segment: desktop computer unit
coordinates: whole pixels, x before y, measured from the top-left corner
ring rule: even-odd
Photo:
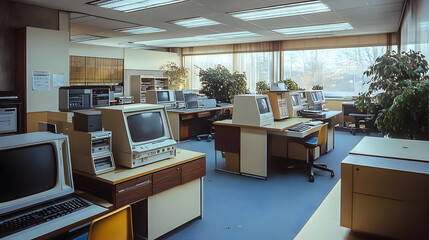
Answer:
[[[90,132],[101,131],[102,129],[102,122],[101,113],[100,111],[88,110],[83,110],[81,111],[76,111],[74,114],[73,118],[74,130],[86,132]]]
[[[273,112],[271,106],[270,101],[267,95],[247,94],[249,95],[238,95],[234,96],[234,111],[232,121],[233,124],[236,124],[252,126],[263,126],[271,124],[274,122]]]
[[[160,104],[164,105],[168,108],[174,108],[175,106],[175,92],[172,90],[149,90],[147,91],[146,92],[146,103],[151,104]]]
[[[263,94],[268,96],[270,101],[271,107],[273,111],[273,115],[275,120],[279,120],[283,119],[288,118],[288,114],[287,101],[286,91],[271,91],[269,92],[264,92]]]
[[[131,168],[133,168],[170,158],[176,156],[176,142],[173,138],[165,106],[161,105],[147,104],[132,104],[128,105],[120,105],[101,108],[97,108],[102,112],[103,127],[107,130],[112,131],[113,142],[113,152],[116,164]]]
[[[72,165],[73,169],[83,172],[95,175],[115,170],[115,164],[112,152],[112,132],[110,131],[87,132],[67,130],[63,133],[69,136],[71,157]]]
[[[290,117],[294,118],[299,116],[299,112],[304,109],[304,106],[302,104],[301,99],[298,92],[286,92],[287,102],[287,104],[289,116]]]

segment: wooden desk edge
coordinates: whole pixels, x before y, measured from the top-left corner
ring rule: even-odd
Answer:
[[[374,154],[358,153],[351,152],[348,154],[355,155],[371,157],[385,158],[390,159],[402,160],[413,161],[418,162],[429,163],[429,160],[420,159],[404,158],[398,157],[382,156]]]
[[[93,175],[79,171],[75,170],[73,170],[73,174],[77,174],[91,178],[95,178],[100,181],[115,185],[132,179],[147,175],[156,172],[169,168],[180,165],[184,163],[190,162],[207,156],[206,155],[205,153],[200,153],[199,155],[191,158],[185,159],[185,160],[173,163],[157,168],[143,172],[124,178],[120,179],[121,180],[111,181],[106,179],[102,177],[103,174],[96,176],[98,175]],[[131,168],[117,167],[116,169],[133,169]]]
[[[224,126],[235,127],[246,128],[259,129],[264,130],[277,131],[281,132],[286,130],[287,129],[305,122],[312,120],[313,119],[307,118],[298,118],[302,120],[302,121],[288,125],[288,126],[281,128],[268,127],[272,124],[265,126],[255,126],[245,125],[230,123],[219,121],[214,122],[213,124],[215,125]],[[284,119],[286,120],[276,121],[273,124],[283,121],[288,120],[289,119]]]

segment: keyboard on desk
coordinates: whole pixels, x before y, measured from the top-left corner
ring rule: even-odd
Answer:
[[[73,197],[73,198],[54,204],[20,214],[16,214],[12,217],[4,219],[0,219],[0,238],[2,238],[9,235],[32,227],[52,220],[72,213],[77,211],[82,210],[89,206],[89,204],[77,197]]]
[[[299,132],[303,132],[310,129],[312,127],[304,123],[302,124],[300,124],[292,127],[287,130]]]

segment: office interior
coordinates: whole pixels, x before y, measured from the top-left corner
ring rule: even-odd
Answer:
[[[1,0],[0,8],[0,109],[3,117],[7,108],[19,109],[15,117],[4,119],[17,122],[15,127],[0,133],[0,155],[13,159],[21,148],[48,142],[53,149],[35,149],[41,152],[53,151],[57,177],[51,194],[44,193],[40,202],[47,206],[47,197],[73,198],[73,209],[88,205],[85,215],[74,215],[60,224],[61,216],[17,230],[6,230],[5,223],[30,208],[36,208],[32,199],[4,196],[0,202],[1,239],[90,239],[98,234],[111,239],[319,239],[425,239],[428,212],[427,176],[429,172],[426,141],[389,139],[373,127],[366,129],[347,111],[361,91],[365,91],[363,72],[381,55],[390,49],[397,52],[413,50],[429,55],[428,15],[429,2],[422,0],[375,0],[253,1],[233,0],[228,1],[180,0],[145,9],[141,7],[130,11],[109,8],[109,2],[83,0]],[[243,97],[234,97],[231,103],[200,100],[202,85],[198,74],[204,69],[215,68],[219,64],[229,70],[245,74],[248,93]],[[108,88],[110,95],[107,104],[97,107],[95,101],[80,109],[63,108],[62,99],[70,87],[82,92]],[[171,63],[188,68],[188,77],[180,92],[184,99],[181,105],[171,99],[162,104],[156,91],[174,96],[161,67]],[[269,10],[284,6],[304,6],[317,4],[318,13],[297,12],[263,19],[239,19],[239,15],[258,9]],[[292,79],[305,89],[303,95],[280,87],[263,94],[257,94],[257,82],[262,81],[274,88],[283,79]],[[323,85],[323,101],[317,110],[305,116],[298,112],[308,105],[315,85]],[[100,153],[90,152],[95,138],[108,138],[108,150]],[[208,21],[205,26],[187,26],[179,21],[199,17]],[[99,170],[85,164],[94,162],[94,156],[110,167]],[[114,221],[115,230],[98,227],[104,220]],[[142,94],[143,82],[161,86]],[[130,119],[134,114],[141,114],[140,127]],[[273,104],[279,95],[284,101],[283,107]],[[103,123],[91,130],[90,121]],[[43,168],[38,168],[39,176],[48,175]],[[323,26],[325,30],[310,30],[315,26]],[[147,137],[138,133],[149,133],[157,137]],[[145,27],[135,34],[129,30]],[[2,183],[3,187],[21,185]],[[145,148],[136,143],[146,141]],[[147,151],[148,140],[153,147]],[[10,94],[18,96],[10,101]]]

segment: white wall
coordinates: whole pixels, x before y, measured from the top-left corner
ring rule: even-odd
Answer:
[[[92,57],[107,58],[111,58],[124,59],[124,57],[123,48],[107,47],[87,44],[75,43],[70,43],[69,52],[70,56],[85,56]]]
[[[26,81],[27,97],[26,101],[27,107],[26,111],[29,112],[50,111],[54,111],[58,110],[59,100],[58,102],[59,91],[59,87],[53,87],[52,80],[52,73],[64,73],[64,85],[69,86],[69,55],[68,51],[69,45],[69,33],[64,31],[59,31],[28,27],[26,29]],[[50,71],[50,91],[34,91],[32,77],[33,71]]]
[[[124,49],[124,69],[145,70],[159,70],[160,67],[168,62],[174,62],[179,65],[181,65],[181,58],[180,54],[176,53],[164,52],[144,50],[128,49]]]

